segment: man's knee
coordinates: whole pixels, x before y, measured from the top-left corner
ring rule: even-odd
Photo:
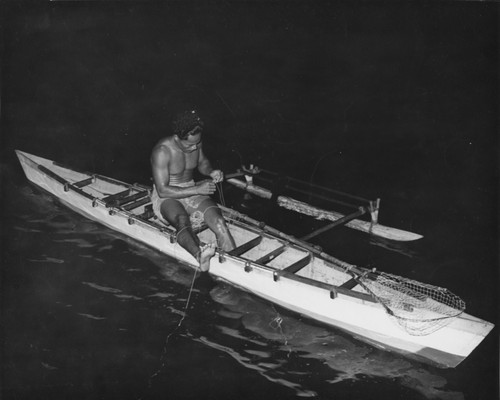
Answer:
[[[225,219],[220,215],[216,215],[213,219],[213,224],[219,232],[226,232],[229,230],[228,229]]]
[[[182,205],[175,200],[169,199],[163,202],[160,210],[162,215],[168,222],[174,226],[182,225],[185,226],[189,221],[189,217],[186,212]]]
[[[190,226],[190,219],[188,215],[184,214],[178,214],[180,215],[176,215],[173,219],[173,223],[175,227],[181,228],[185,227]]]

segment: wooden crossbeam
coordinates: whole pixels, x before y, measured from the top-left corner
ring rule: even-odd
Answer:
[[[318,235],[334,228],[335,227],[343,225],[364,214],[368,211],[361,206],[358,211],[351,214],[345,216],[327,225],[320,228],[301,238],[301,240],[307,241],[314,237]]]
[[[233,256],[240,256],[244,253],[257,246],[262,240],[262,236],[258,236],[253,239],[243,244],[228,252],[228,255]]]
[[[143,197],[137,201],[130,203],[129,203],[122,207],[123,210],[128,211],[135,209],[141,206],[150,202],[150,201],[149,197]]]
[[[93,176],[86,179],[82,180],[78,182],[73,183],[74,186],[78,188],[80,188],[88,185],[94,182],[95,178]]]
[[[44,173],[57,181],[63,185],[65,193],[66,192],[70,190],[72,190],[86,198],[91,200],[94,201],[95,199],[93,196],[77,187],[76,187],[65,179],[59,175],[42,165],[38,165],[38,169]]]
[[[357,287],[358,283],[357,279],[353,278],[340,285],[339,287],[341,288],[348,289],[353,289],[356,285]]]
[[[140,183],[134,183],[132,186],[137,189],[140,189],[145,190],[149,192],[153,190],[152,189],[150,186],[144,185]]]
[[[147,220],[151,219],[154,215],[154,211],[153,210],[152,205],[147,205],[149,206],[146,206],[143,213],[137,216],[138,217],[142,219],[146,219]]]
[[[130,203],[148,196],[149,195],[147,191],[141,191],[139,192],[134,194],[126,197],[124,197],[114,200],[112,205],[116,207],[119,207],[125,204]]]
[[[273,277],[275,281],[277,281],[281,275],[288,274],[294,274],[309,264],[311,260],[311,255],[309,252],[309,254],[296,262],[285,268],[281,270],[277,271],[274,272]]]
[[[281,254],[286,250],[288,246],[287,245],[283,245],[266,254],[260,258],[255,261],[255,263],[260,264],[266,264]]]
[[[291,273],[296,273],[307,265],[308,265],[311,259],[311,254],[307,254],[307,256],[306,256],[289,266],[282,270]]]
[[[112,195],[107,196],[102,199],[105,203],[105,204],[109,206],[112,202],[123,197],[125,197],[129,195],[130,193],[130,189],[127,189],[120,192],[116,193]]]

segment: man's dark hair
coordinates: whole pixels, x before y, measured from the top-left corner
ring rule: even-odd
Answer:
[[[196,110],[191,110],[189,111],[185,111],[177,114],[173,120],[172,125],[173,133],[183,140],[187,138],[189,135],[193,135],[201,132],[203,128],[204,123],[198,114]]]

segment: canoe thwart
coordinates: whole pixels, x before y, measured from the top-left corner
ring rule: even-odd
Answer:
[[[346,289],[352,289],[356,286],[358,285],[358,281],[356,278],[352,278],[341,285],[339,287]]]
[[[228,252],[228,255],[233,256],[240,256],[246,252],[260,244],[262,240],[262,236],[260,235],[253,239],[239,246]]]
[[[111,206],[120,207],[129,203],[135,202],[136,201],[147,197],[149,202],[149,193],[146,191],[141,191],[139,192],[128,196],[117,198],[119,199],[114,199],[110,202],[109,203]]]
[[[137,216],[138,218],[148,220],[150,219],[155,215],[153,209],[152,204],[145,206],[144,211],[143,213]]]
[[[131,190],[128,188],[124,190],[114,194],[105,197],[101,200],[106,204],[106,206],[110,207],[114,204],[111,204],[116,200],[125,197],[129,195]]]
[[[126,211],[130,211],[150,202],[150,200],[149,196],[141,198],[140,199],[134,202],[126,204],[121,208]]]
[[[306,256],[287,267],[281,270],[277,271],[274,272],[273,277],[274,281],[278,281],[279,277],[285,274],[294,274],[309,264],[311,260],[311,255],[310,253],[306,255]]]
[[[287,245],[283,245],[266,254],[260,258],[255,261],[255,263],[260,264],[266,264],[278,256],[286,250],[288,246]]]
[[[95,199],[93,196],[86,192],[75,186],[59,175],[46,167],[42,165],[38,165],[37,168],[45,174],[53,179],[63,185],[63,188],[65,192],[72,190],[76,192],[84,197],[93,201]]]
[[[78,188],[83,188],[81,187],[87,186],[95,182],[95,176],[92,176],[90,177],[77,182],[73,183],[74,186]]]
[[[311,259],[311,254],[309,253],[304,257],[291,265],[287,267],[282,270],[290,273],[296,273],[310,263]]]

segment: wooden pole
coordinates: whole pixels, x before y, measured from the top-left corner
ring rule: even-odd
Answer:
[[[318,235],[334,228],[340,225],[343,225],[352,220],[366,213],[366,209],[360,207],[358,211],[348,215],[322,227],[301,238],[301,240],[307,241],[314,237]]]

